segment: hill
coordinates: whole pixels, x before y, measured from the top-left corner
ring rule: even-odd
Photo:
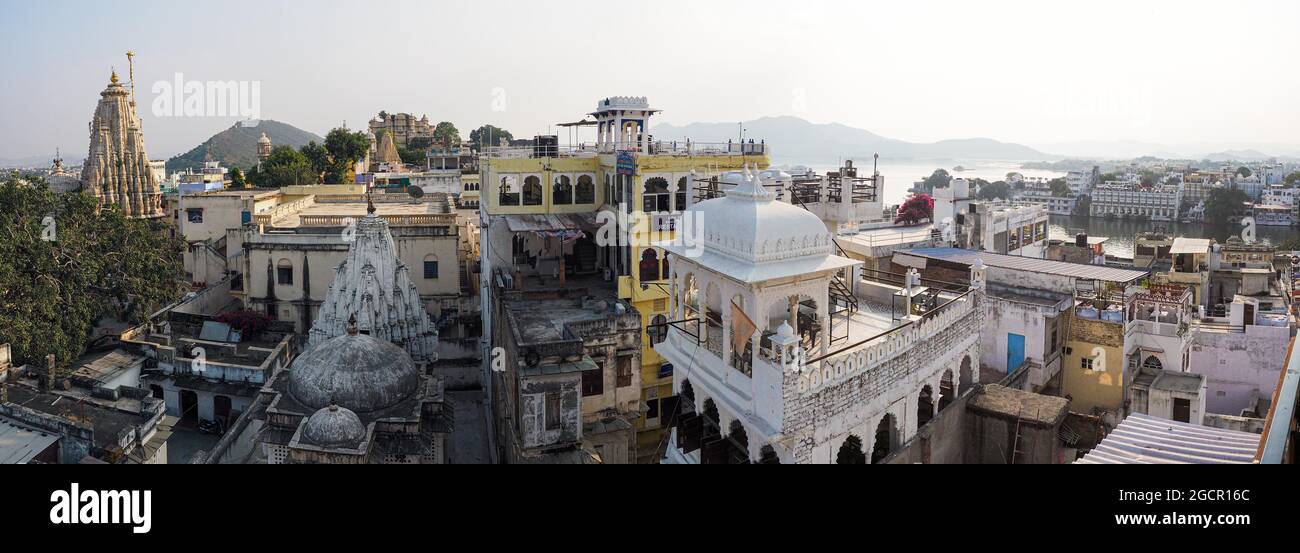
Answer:
[[[813,159],[847,157],[866,157],[879,153],[883,158],[906,159],[990,159],[1023,161],[1056,159],[1060,158],[1020,144],[1007,143],[985,138],[952,139],[931,143],[914,143],[883,137],[866,130],[835,123],[817,124],[792,116],[766,117],[744,123],[747,139],[764,140],[773,147],[773,153],[783,159]],[[697,142],[724,142],[737,139],[739,130],[736,123],[694,123],[682,126],[667,124],[654,125],[652,132],[658,140],[682,140],[688,137]]]
[[[323,144],[323,138],[319,136],[284,123],[269,120],[238,122],[233,126],[216,134],[203,143],[187,152],[169,159],[166,165],[168,173],[184,170],[188,168],[201,168],[206,155],[210,154],[213,161],[218,161],[225,167],[239,167],[245,170],[257,164],[257,142],[264,131],[275,146],[286,145],[297,149],[311,141]]]

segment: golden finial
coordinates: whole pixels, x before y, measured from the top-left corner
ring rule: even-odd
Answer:
[[[112,71],[111,76],[111,83],[115,85],[118,84],[119,80],[114,68]]]

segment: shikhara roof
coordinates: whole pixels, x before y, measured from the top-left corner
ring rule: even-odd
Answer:
[[[1189,424],[1136,413],[1130,415],[1092,450],[1074,464],[1252,464],[1262,436],[1257,434]]]

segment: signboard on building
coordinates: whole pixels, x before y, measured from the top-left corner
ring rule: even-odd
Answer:
[[[636,157],[632,152],[626,151],[621,151],[617,153],[616,170],[618,175],[635,175],[636,171]]]

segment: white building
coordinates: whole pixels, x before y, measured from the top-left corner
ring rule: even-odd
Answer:
[[[831,311],[830,285],[837,274],[860,263],[833,254],[832,236],[817,215],[776,199],[757,175],[745,173],[726,195],[690,206],[687,216],[702,223],[703,244],[681,245],[672,240],[655,244],[672,254],[671,295],[672,320],[655,350],[674,366],[673,392],[680,400],[680,413],[669,444],[667,463],[835,463],[843,450],[865,459],[864,444],[872,462],[882,461],[917,433],[917,429],[977,381],[983,291],[979,286],[960,292],[941,292],[920,286],[913,271],[905,288],[864,280],[855,284],[859,306]],[[982,266],[975,280],[983,282]]]
[[[1183,195],[1183,185],[1173,186],[1160,184],[1147,188],[1138,185],[1110,182],[1093,188],[1091,196],[1090,213],[1091,217],[1124,218],[1136,218],[1143,217],[1155,221],[1172,221],[1178,218]]]

